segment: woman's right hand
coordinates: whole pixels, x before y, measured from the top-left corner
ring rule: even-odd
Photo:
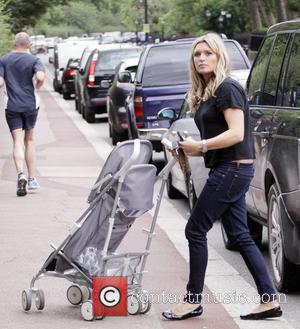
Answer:
[[[202,145],[201,141],[197,141],[190,137],[189,137],[184,140],[185,141],[180,141],[179,144],[180,148],[183,150],[186,155],[191,156],[202,156]]]

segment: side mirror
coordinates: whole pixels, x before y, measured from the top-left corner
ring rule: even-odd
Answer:
[[[81,68],[80,67],[79,72],[82,76],[84,74],[84,70],[85,69]]]
[[[121,71],[123,72],[119,72],[118,75],[118,81],[122,83],[130,83],[132,79],[131,77],[131,73],[128,71]]]
[[[49,58],[49,63],[52,64],[54,63],[54,59],[51,55]]]
[[[171,108],[172,107],[167,107],[162,109],[158,112],[157,117],[160,120],[165,120],[174,121],[177,117],[175,109]]]

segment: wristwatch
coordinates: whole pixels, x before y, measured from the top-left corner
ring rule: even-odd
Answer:
[[[202,153],[206,153],[208,149],[207,148],[207,143],[205,139],[203,140],[202,141]]]

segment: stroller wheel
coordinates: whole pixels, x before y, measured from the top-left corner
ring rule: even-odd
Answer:
[[[78,305],[81,303],[83,299],[83,295],[82,291],[78,285],[71,285],[68,289],[66,294],[67,296],[68,301],[73,305]]]
[[[81,306],[81,314],[84,320],[88,321],[92,321],[94,319],[93,312],[93,305],[92,301],[88,300],[89,301],[85,301]]]
[[[147,290],[143,290],[141,295],[140,298],[141,307],[140,308],[140,314],[146,314],[151,308],[151,302],[149,298],[149,294]]]
[[[22,306],[24,310],[24,311],[28,311],[32,308],[31,307],[32,291],[28,289],[27,290],[23,290],[22,293]]]
[[[137,295],[128,295],[128,300],[127,304],[128,314],[133,315],[138,315],[136,314],[140,313],[141,305],[141,301],[140,303],[139,299]]]
[[[151,308],[151,303],[148,299],[147,301],[141,303],[140,315],[141,314],[146,314]]]
[[[45,306],[45,299],[43,290],[40,290],[40,289],[35,292],[35,304],[37,309],[39,310],[43,310]]]
[[[92,295],[90,290],[89,288],[85,286],[81,286],[80,289],[81,289],[82,297],[82,302],[86,301],[90,299],[91,299],[91,295]]]

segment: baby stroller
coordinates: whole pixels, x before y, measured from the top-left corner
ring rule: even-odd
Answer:
[[[176,161],[170,162],[160,173],[159,177],[163,178],[156,204],[155,210],[150,229],[146,231],[148,236],[145,251],[118,254],[116,251],[122,240],[136,219],[153,207],[153,199],[154,185],[156,178],[156,167],[149,163],[152,153],[152,146],[150,142],[136,139],[119,143],[112,151],[105,163],[99,176],[88,197],[89,207],[74,224],[65,240],[57,247],[51,244],[54,250],[31,281],[30,288],[22,292],[22,306],[25,311],[30,311],[33,297],[38,310],[42,310],[45,305],[45,299],[43,291],[34,287],[36,281],[44,277],[54,277],[63,278],[73,283],[67,290],[67,298],[72,305],[81,305],[81,314],[85,320],[94,320],[93,307],[91,297],[92,285],[94,276],[128,276],[128,296],[138,295],[142,293],[142,280],[147,258],[150,253],[150,248],[165,184],[170,170]],[[142,301],[137,297],[134,303],[132,299],[128,299],[128,314],[147,313],[151,306],[149,300]]]

